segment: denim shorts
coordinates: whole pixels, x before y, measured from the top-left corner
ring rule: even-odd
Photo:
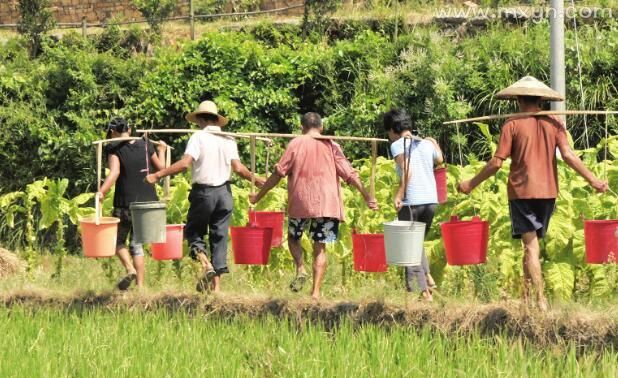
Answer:
[[[143,247],[141,243],[136,243],[133,238],[131,213],[129,209],[125,208],[113,208],[112,216],[120,219],[118,226],[116,248],[127,248],[126,242],[130,233],[131,235],[131,239],[128,248],[131,256],[144,256]]]
[[[313,241],[321,243],[332,243],[336,241],[338,237],[339,225],[340,221],[335,218],[289,218],[288,225],[288,229],[289,237],[295,240],[300,240],[307,225],[309,225],[309,235]]]

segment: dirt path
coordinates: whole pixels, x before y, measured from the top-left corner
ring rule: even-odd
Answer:
[[[30,308],[53,308],[70,312],[80,312],[93,309],[139,311],[166,310],[172,312],[180,311],[207,318],[261,317],[272,316],[301,324],[306,321],[323,323],[328,329],[334,329],[340,322],[347,320],[356,325],[371,324],[387,327],[408,327],[416,330],[426,327],[438,332],[450,335],[465,335],[477,332],[485,336],[504,335],[523,338],[541,346],[562,346],[570,344],[576,345],[579,350],[612,348],[618,351],[618,309],[593,312],[582,309],[568,309],[554,310],[544,313],[529,311],[517,303],[505,303],[481,305],[443,305],[416,303],[405,306],[397,306],[378,301],[371,301],[363,303],[341,302],[326,302],[314,303],[309,301],[233,296],[228,295],[207,297],[190,294],[173,294],[169,293],[153,294],[134,293],[122,294],[107,292],[103,293],[85,292],[65,295],[41,291],[14,291],[0,295],[0,305],[8,309],[16,306]]]

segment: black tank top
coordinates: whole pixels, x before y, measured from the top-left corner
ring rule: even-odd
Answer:
[[[147,183],[144,180],[145,176],[156,171],[151,159],[152,155],[156,153],[154,146],[150,141],[148,147],[146,151],[146,142],[143,140],[136,140],[133,144],[127,141],[108,145],[106,151],[108,155],[116,155],[120,161],[120,173],[115,185],[114,208],[129,208],[130,203],[135,202],[154,201],[158,201],[155,186]]]

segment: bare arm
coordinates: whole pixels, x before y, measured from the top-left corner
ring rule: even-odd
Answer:
[[[192,164],[193,160],[192,156],[185,154],[182,158],[173,164],[171,166],[158,171],[155,173],[147,175],[145,179],[146,182],[153,184],[162,178],[182,172],[189,168]]]
[[[166,162],[165,156],[167,145],[163,144],[161,144],[157,146],[157,154],[153,153],[151,157],[151,162],[152,160],[153,164],[158,171],[163,170],[165,167],[165,160]]]
[[[588,182],[597,191],[602,193],[607,191],[609,187],[607,182],[602,181],[597,178],[584,164],[580,158],[575,154],[568,144],[560,144],[559,147],[560,152],[566,164],[573,169]]]
[[[348,185],[349,185],[357,189],[362,195],[368,207],[373,210],[377,210],[378,209],[377,202],[366,189],[363,185],[358,177],[359,176],[356,176],[348,181]]]
[[[443,163],[444,161],[442,150],[437,142],[434,138],[427,137],[426,140],[430,141],[434,146],[434,147],[437,151],[438,155],[438,158],[434,160],[435,165],[439,165]]]
[[[282,178],[276,171],[266,180],[258,194],[250,194],[250,203],[255,204],[258,202],[273,188],[279,183]]]
[[[401,154],[397,156],[394,159],[402,174],[399,181],[399,185],[395,197],[395,206],[397,210],[401,209],[404,196],[405,196],[405,192],[410,176],[410,172],[403,169],[405,163],[404,158],[404,154]]]
[[[262,187],[264,184],[264,179],[255,175],[239,160],[233,159],[232,162],[232,170],[238,175],[242,178],[250,182],[254,176],[255,178],[255,182],[258,187]]]
[[[458,191],[463,193],[468,194],[475,188],[483,182],[489,178],[493,176],[502,168],[503,160],[497,157],[493,157],[475,177],[470,180],[461,182],[458,186]]]
[[[120,162],[119,158],[115,155],[110,154],[108,157],[108,163],[110,171],[105,180],[99,191],[101,200],[104,196],[115,183],[119,176],[120,172]]]

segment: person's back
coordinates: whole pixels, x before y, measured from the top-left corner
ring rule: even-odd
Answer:
[[[407,206],[411,205],[438,204],[437,192],[434,174],[434,168],[435,162],[438,157],[438,152],[430,140],[419,140],[408,138],[400,138],[391,145],[391,151],[394,157],[403,153],[405,144],[406,155],[409,159],[410,180],[406,188],[406,200],[402,203]],[[402,174],[401,169],[397,167],[398,175]]]
[[[210,186],[221,186],[230,180],[232,169],[232,160],[239,160],[238,152],[236,142],[232,139],[228,137],[213,134],[207,131],[221,131],[220,127],[214,126],[207,126],[206,128],[194,134],[189,141],[187,148],[187,153],[191,155],[196,161],[192,166],[192,175],[193,183]]]
[[[329,217],[341,219],[342,215],[340,203],[338,176],[333,147],[330,141],[316,139],[310,136],[304,135],[291,141],[282,160],[276,167],[278,173],[282,176],[288,176],[289,216],[295,218],[306,218]]]
[[[132,202],[136,202],[157,201],[157,196],[156,191],[154,186],[149,184],[144,181],[145,175],[157,171],[148,157],[157,151],[151,142],[146,147],[146,142],[142,139],[131,142],[127,141],[108,146],[107,153],[117,156],[120,162],[120,169],[118,178],[115,185],[114,202],[114,208],[128,208]]]
[[[495,156],[505,160],[510,156],[511,164],[508,186],[508,193],[509,199],[545,199],[556,198],[558,194],[558,186],[556,148],[561,144],[568,144],[566,132],[560,121],[552,117],[522,117],[508,120],[503,127],[499,145]]]

